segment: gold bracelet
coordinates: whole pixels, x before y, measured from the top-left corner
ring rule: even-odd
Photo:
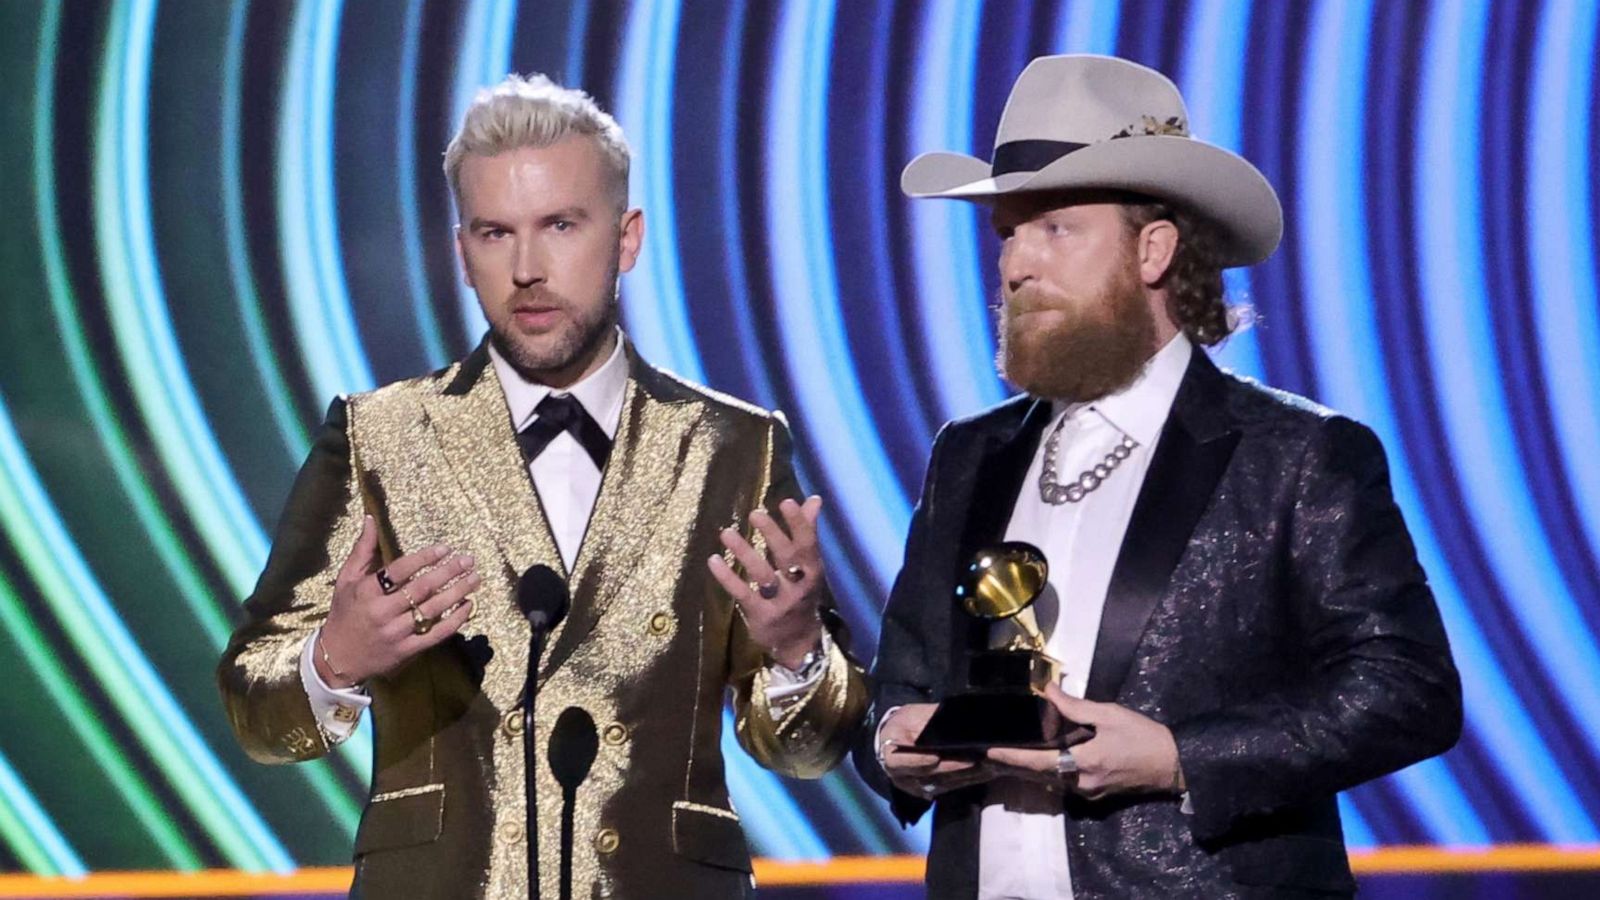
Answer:
[[[355,683],[350,677],[336,666],[326,648],[323,633],[319,630],[316,638],[317,648],[322,659],[334,676],[350,683],[346,687],[354,687]]]

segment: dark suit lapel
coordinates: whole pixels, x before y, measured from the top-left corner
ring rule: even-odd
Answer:
[[[1117,698],[1153,609],[1167,591],[1170,578],[1233,453],[1240,434],[1228,427],[1222,405],[1223,378],[1202,349],[1196,347],[1140,490],[1109,585],[1086,690],[1086,699],[1105,702]]]
[[[1021,401],[1018,409],[999,423],[980,445],[980,456],[974,468],[961,546],[963,567],[969,557],[979,549],[1003,539],[1028,469],[1043,431],[1051,416],[1051,406],[1046,400]]]
[[[683,472],[684,451],[703,412],[701,405],[675,401],[664,377],[640,359],[630,344],[626,344],[630,374],[622,415],[571,580],[572,602],[567,618],[554,634],[540,677],[546,680],[581,644],[622,587],[647,546],[661,512]]]
[[[1049,401],[1018,399],[1014,409],[1005,409],[974,449],[976,458],[957,459],[953,475],[964,480],[968,491],[960,501],[965,504],[965,512],[958,520],[964,523],[952,574],[958,577],[978,550],[1003,540],[1031,461],[1052,411]],[[965,664],[970,652],[988,646],[989,623],[972,617],[957,609],[953,595],[943,599],[951,604],[957,627],[952,629],[953,674],[962,680],[951,686],[958,689],[965,680]]]

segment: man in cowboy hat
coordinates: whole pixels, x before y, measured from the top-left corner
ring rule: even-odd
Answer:
[[[1000,370],[1024,395],[941,430],[881,632],[869,743],[857,747],[857,765],[907,824],[935,810],[926,880],[932,897],[1325,896],[1353,893],[1336,793],[1450,748],[1461,731],[1460,687],[1441,620],[1390,489],[1382,446],[1368,429],[1315,404],[1220,372],[1201,348],[1222,341],[1233,325],[1222,299],[1221,269],[1260,262],[1278,245],[1281,209],[1269,182],[1243,158],[1188,136],[1186,110],[1175,86],[1155,70],[1097,55],[1036,58],[1017,80],[1001,120],[992,162],[942,152],[916,158],[901,177],[907,195],[984,202],[1001,242]],[[993,748],[975,762],[916,750],[915,743],[939,700],[963,687],[970,650],[1009,640],[1016,632],[959,614],[952,598],[958,575],[976,550],[1005,540],[1035,544],[1049,561],[1048,582],[1032,611],[1062,674],[1045,694],[1066,719],[1093,728],[1091,739],[1064,749]]]

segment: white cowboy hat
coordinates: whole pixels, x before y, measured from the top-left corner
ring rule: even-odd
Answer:
[[[1224,266],[1250,265],[1269,257],[1282,238],[1282,210],[1276,194],[1262,173],[1241,156],[1189,136],[1187,110],[1176,86],[1159,72],[1124,59],[1086,54],[1039,57],[1030,62],[1015,83],[1000,120],[992,161],[950,152],[925,153],[912,160],[902,173],[901,188],[909,197],[984,200],[1011,193],[1084,189],[1126,190],[1173,202],[1214,222],[1222,230]]]

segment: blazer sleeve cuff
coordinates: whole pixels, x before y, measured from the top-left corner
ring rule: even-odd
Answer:
[[[854,665],[835,641],[830,643],[825,673],[799,698],[776,704],[770,698],[770,672],[764,667],[755,673],[748,706],[735,724],[745,739],[744,744],[758,761],[775,771],[797,778],[818,778],[834,767],[847,753],[865,714],[868,699],[864,672]]]

